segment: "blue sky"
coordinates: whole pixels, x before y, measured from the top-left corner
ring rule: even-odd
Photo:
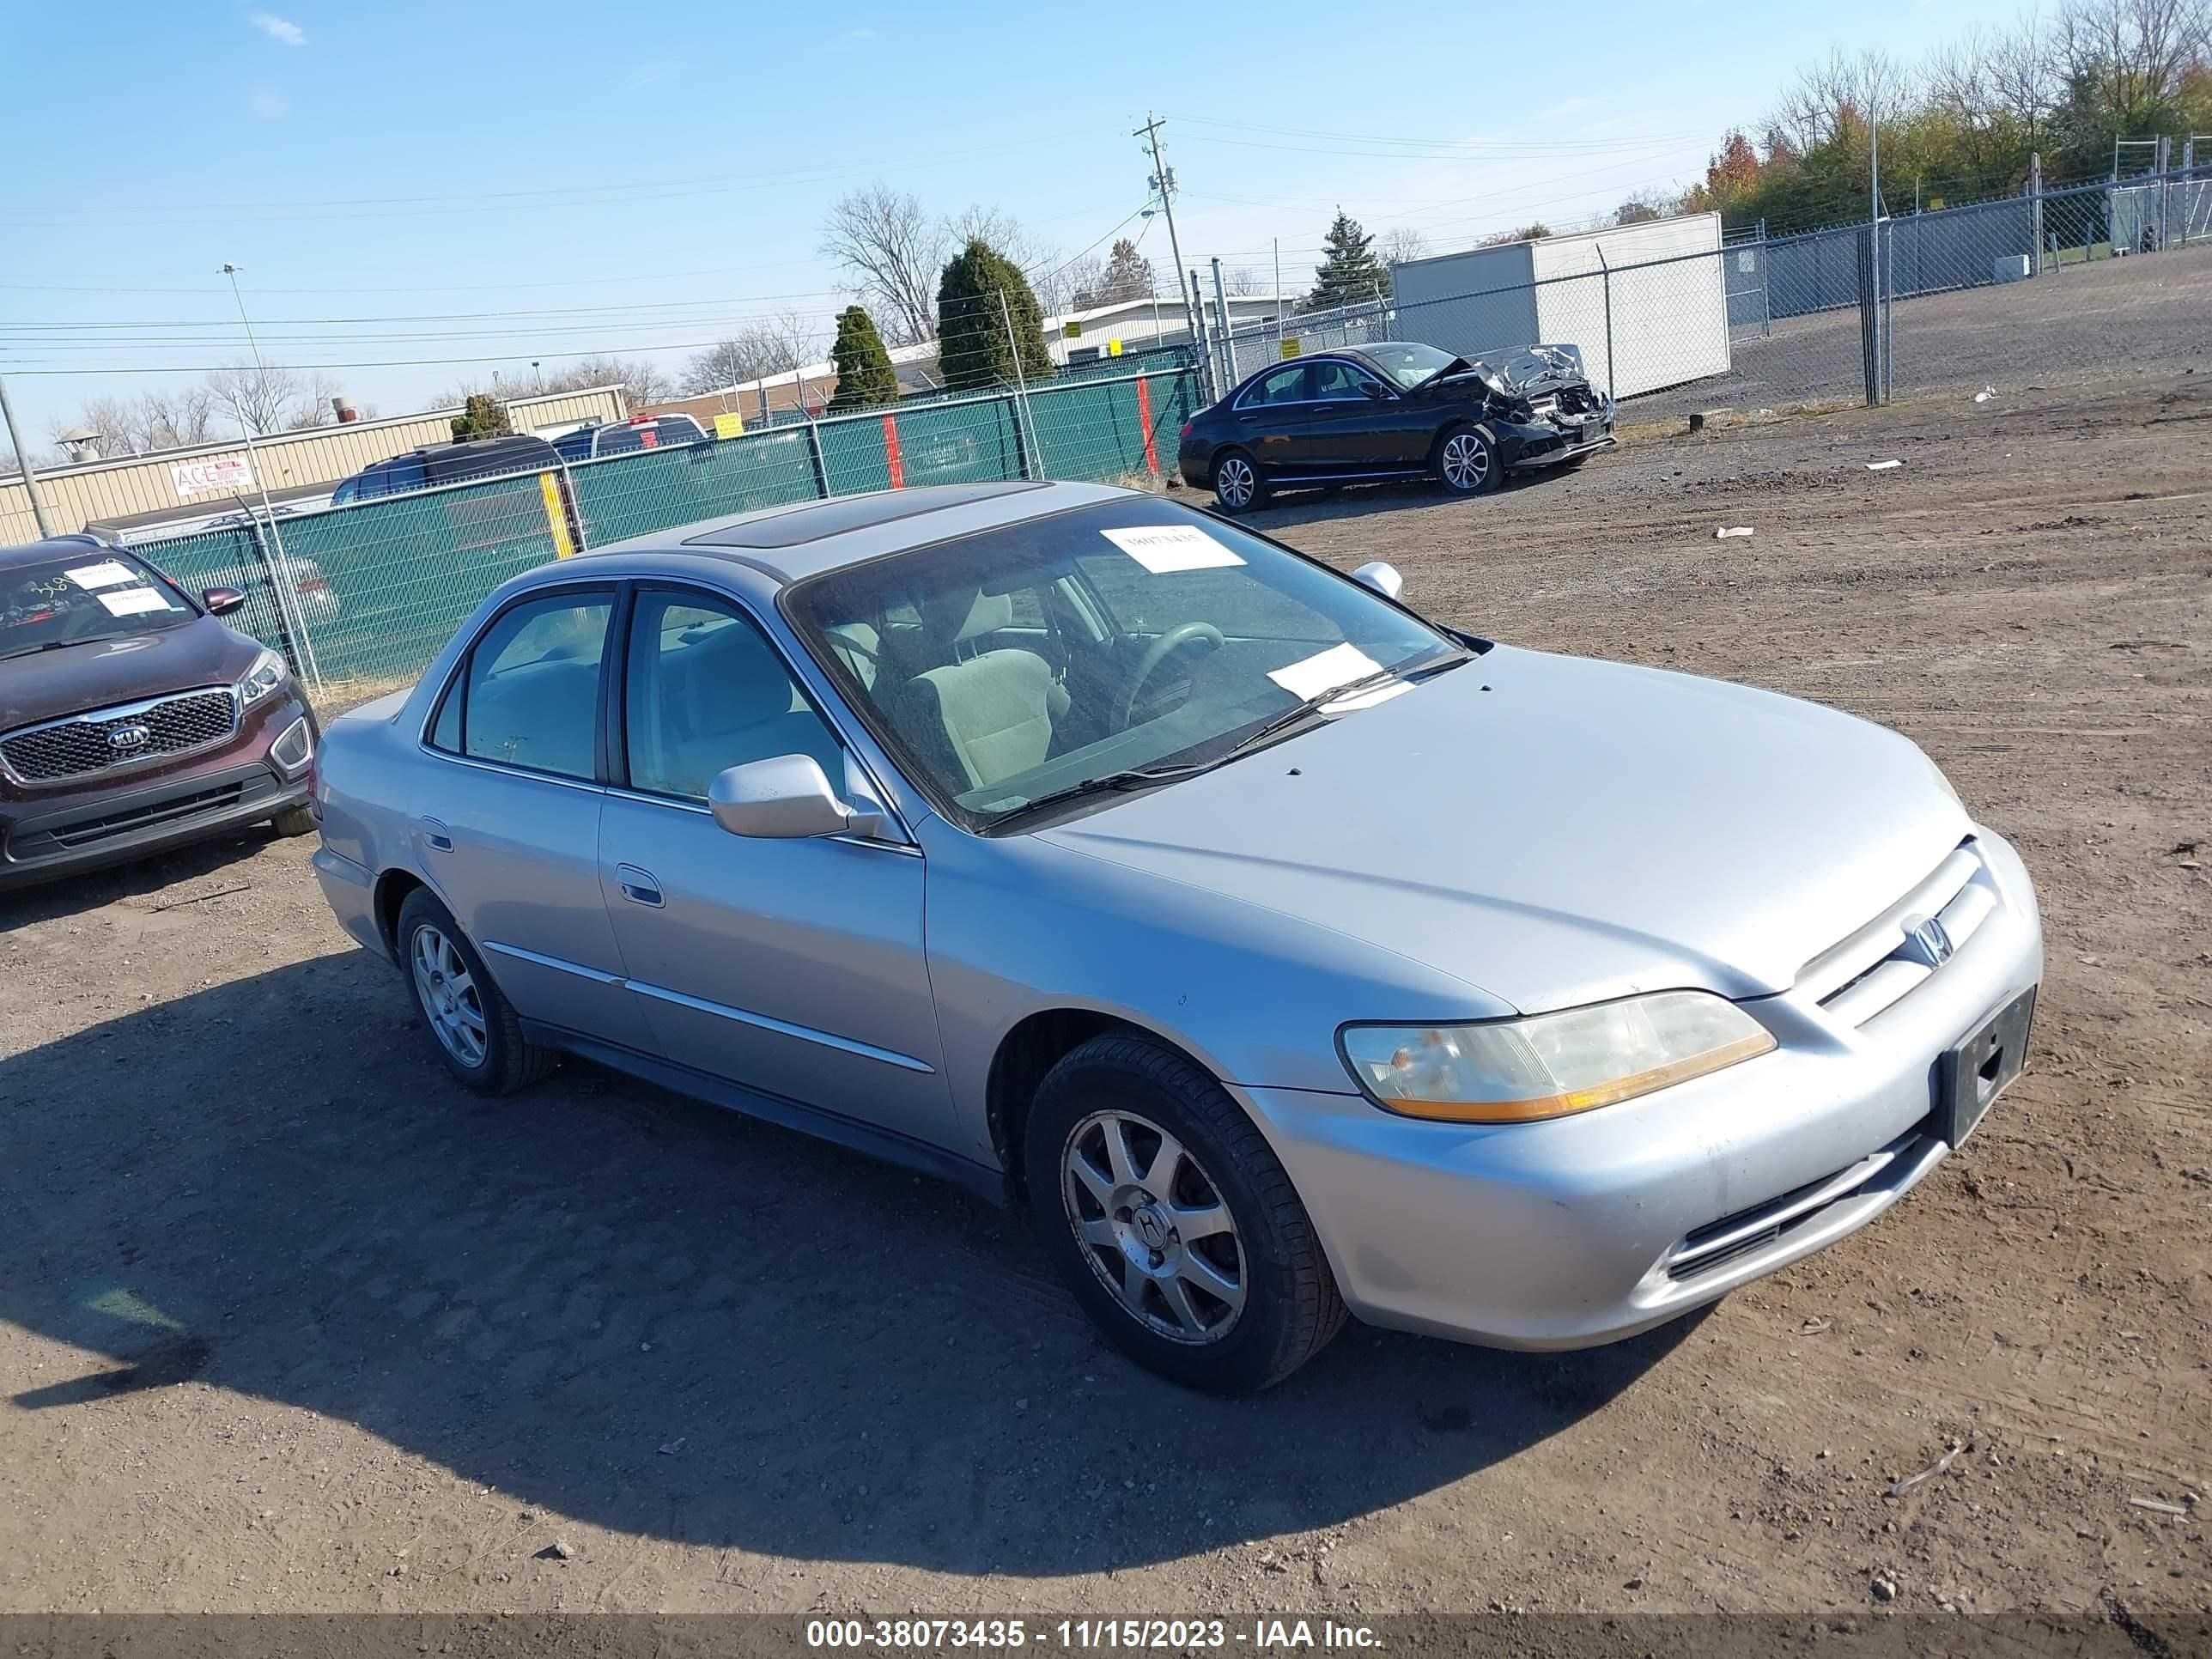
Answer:
[[[382,413],[404,412],[464,377],[520,379],[579,351],[647,353],[673,369],[692,345],[788,307],[826,319],[843,300],[842,278],[815,251],[824,207],[843,190],[883,179],[948,214],[975,203],[1016,215],[1038,240],[1073,255],[1143,205],[1149,166],[1129,131],[1154,110],[1182,187],[1176,210],[1186,264],[1214,257],[1267,274],[1271,241],[1280,240],[1285,286],[1310,280],[1314,250],[1338,202],[1374,231],[1413,225],[1439,252],[1540,215],[1556,225],[1695,174],[1727,125],[1755,121],[1793,70],[1830,50],[1875,45],[1909,58],[2014,7],[1936,0],[1857,21],[1847,10],[1692,3],[1351,8],[1307,3],[1083,11],[995,3],[969,7],[340,3],[271,0],[271,8],[127,0],[94,9],[16,3],[6,21],[0,140],[12,158],[0,254],[0,357],[33,447],[91,395],[136,393],[245,355],[221,263],[235,262],[270,360],[312,366]],[[1168,238],[1156,221],[1143,247],[1165,274]]]

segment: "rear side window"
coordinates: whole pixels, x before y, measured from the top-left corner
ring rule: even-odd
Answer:
[[[1308,373],[1307,365],[1297,365],[1274,371],[1264,376],[1243,396],[1239,406],[1272,405],[1304,401],[1309,395],[1305,389]]]
[[[515,606],[501,615],[472,647],[464,680],[447,698],[432,738],[434,745],[472,757],[580,780],[595,778],[599,678],[613,599],[605,592],[561,593]]]

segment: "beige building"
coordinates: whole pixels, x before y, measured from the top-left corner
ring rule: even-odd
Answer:
[[[79,531],[89,524],[200,508],[210,514],[259,499],[260,491],[313,495],[312,487],[334,484],[372,464],[423,446],[449,442],[455,408],[257,437],[251,459],[244,443],[212,444],[52,468],[38,468],[37,477],[51,527],[57,534]],[[627,399],[618,386],[506,399],[510,422],[516,431],[555,434],[584,425],[629,418]],[[0,479],[0,546],[35,540],[38,526],[22,478]]]

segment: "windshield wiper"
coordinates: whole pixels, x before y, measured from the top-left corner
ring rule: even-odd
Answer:
[[[51,640],[0,654],[0,662],[62,648],[88,641],[77,640]]]
[[[997,830],[1042,809],[1097,794],[1119,793],[1173,782],[1210,771],[1260,746],[1328,706],[1396,681],[1412,682],[1417,678],[1471,659],[1472,653],[1451,649],[1408,668],[1386,668],[1309,697],[1263,722],[1219,754],[1205,760],[1168,766],[1125,769],[1085,780],[1030,799],[994,820],[991,827]]]

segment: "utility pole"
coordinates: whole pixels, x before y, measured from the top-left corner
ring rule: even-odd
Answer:
[[[286,629],[299,643],[299,653],[317,690],[322,689],[319,671],[296,601],[289,560],[266,487],[265,476],[258,460],[252,424],[242,405],[238,411],[249,460],[277,556],[270,563],[271,584]],[[240,268],[226,261],[218,270],[228,278],[262,386],[267,387],[267,374],[236,279]]]
[[[1179,272],[1184,269],[1171,206],[1175,186],[1173,177],[1164,163],[1158,135],[1163,121],[1148,112],[1148,122],[1131,135],[1147,138],[1154,165],[1153,184],[1159,192],[1170,240],[1171,256]],[[1195,314],[1190,308],[1186,289],[1187,321],[1194,343],[1200,337]]]
[[[37,480],[30,454],[22,440],[13,406],[7,392],[4,378],[0,378],[0,418],[3,418],[11,444],[15,450],[40,537],[43,539],[51,538],[54,533]]]

